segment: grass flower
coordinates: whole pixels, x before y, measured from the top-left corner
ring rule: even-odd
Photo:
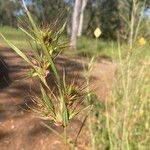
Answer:
[[[70,84],[66,84],[66,81],[62,88],[58,87],[59,93],[55,94],[49,89],[49,90],[44,89],[44,88],[41,84],[41,95],[32,97],[32,101],[34,102],[34,106],[31,110],[36,113],[39,117],[45,120],[48,120],[58,126],[66,126],[63,116],[64,110],[63,105],[65,105],[65,107],[67,114],[67,118],[66,118],[68,121],[73,118],[80,113],[83,109],[81,105],[84,99],[84,88],[80,86],[75,85],[74,83]]]
[[[146,44],[146,41],[144,37],[141,37],[139,40],[139,45],[142,46]]]

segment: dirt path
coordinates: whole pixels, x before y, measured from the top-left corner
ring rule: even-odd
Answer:
[[[8,86],[0,81],[1,86],[0,93],[0,149],[3,150],[54,150],[63,149],[63,146],[58,137],[57,137],[41,124],[41,120],[37,118],[31,112],[25,111],[26,107],[25,103],[31,103],[29,95],[28,97],[30,91],[38,92],[37,83],[28,79],[20,80],[20,78],[24,76],[28,70],[27,64],[21,59],[12,51],[6,48],[0,47],[0,54],[1,60],[5,60],[5,76],[7,73]],[[112,79],[113,73],[115,68],[113,64],[105,60],[102,60],[98,63],[94,63],[93,70],[91,74],[92,78],[92,88],[95,89],[98,95],[101,99],[105,99],[106,95],[108,95],[108,91],[110,90],[110,85],[108,84]],[[85,60],[77,59],[70,59],[66,57],[62,56],[58,58],[57,65],[61,67],[64,66],[68,75],[72,78],[78,78],[78,82],[82,82],[84,78],[83,75],[83,61],[85,64]],[[72,136],[74,135],[74,132],[80,123],[80,120],[74,120],[71,124],[69,129]],[[61,132],[61,129],[58,131]],[[1,72],[2,75],[2,69]]]

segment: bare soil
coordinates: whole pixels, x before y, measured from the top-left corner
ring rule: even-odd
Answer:
[[[47,128],[41,124],[42,120],[36,117],[32,112],[28,111],[28,108],[26,107],[26,103],[30,105],[31,104],[30,95],[31,91],[35,93],[39,92],[37,80],[25,79],[24,77],[28,70],[28,65],[20,58],[10,49],[2,47],[0,47],[0,109],[0,150],[58,150],[65,149],[63,144],[60,139]],[[91,74],[92,81],[91,86],[95,91],[101,100],[106,100],[105,99],[109,94],[111,88],[111,84],[112,79],[115,69],[115,65],[104,59],[102,59],[98,62],[93,64],[93,70]],[[58,68],[65,67],[66,71],[68,77],[76,79],[81,84],[84,80],[83,64],[87,65],[87,60],[80,58],[69,58],[64,56],[60,56],[57,61]],[[68,130],[69,130],[71,136],[74,138],[75,132],[81,123],[81,119],[77,119],[72,121]],[[79,149],[89,149],[86,147],[87,141],[82,138],[79,141]],[[51,126],[60,132],[63,130],[53,126]],[[52,82],[50,78],[49,80],[50,84]],[[80,136],[84,137],[84,133]]]

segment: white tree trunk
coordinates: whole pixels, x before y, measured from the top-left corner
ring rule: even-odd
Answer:
[[[78,36],[79,38],[82,34],[83,24],[84,16],[84,12],[87,2],[87,0],[82,0],[82,4],[80,17],[79,22],[78,32]]]
[[[82,0],[75,0],[74,10],[73,10],[72,25],[71,39],[71,43],[70,44],[71,48],[76,49],[77,39],[78,30],[79,24],[79,20],[81,12],[81,10]]]
[[[66,25],[67,29],[67,35],[71,35],[71,20],[69,19],[67,23],[67,27]]]

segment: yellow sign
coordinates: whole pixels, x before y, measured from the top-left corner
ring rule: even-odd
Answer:
[[[101,28],[96,28],[94,32],[95,37],[98,38],[99,38],[102,33],[100,29]]]

